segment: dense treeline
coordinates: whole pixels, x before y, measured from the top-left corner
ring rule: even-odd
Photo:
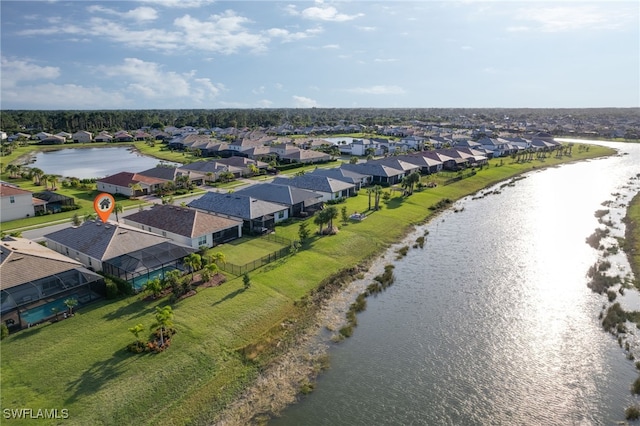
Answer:
[[[0,129],[8,133],[21,131],[34,132],[45,131],[54,133],[62,131],[71,132],[82,130],[93,132],[137,129],[146,126],[162,127],[167,126],[182,127],[186,125],[205,128],[222,127],[249,128],[278,126],[286,123],[295,126],[328,125],[332,126],[340,124],[385,125],[408,123],[413,120],[436,123],[454,123],[462,117],[475,122],[503,121],[508,115],[510,121],[552,120],[567,119],[575,123],[596,120],[613,121],[639,115],[640,109],[636,108],[551,109],[511,109],[489,108],[482,109],[462,108],[449,109],[419,108],[311,108],[307,109],[240,109],[142,110],[62,110],[58,111],[44,110],[3,110],[0,119]]]

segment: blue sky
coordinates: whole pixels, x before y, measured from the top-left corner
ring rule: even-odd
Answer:
[[[1,1],[1,109],[112,109],[374,107],[640,107],[640,1],[577,2],[505,1],[367,1],[331,2],[167,0],[161,1]]]

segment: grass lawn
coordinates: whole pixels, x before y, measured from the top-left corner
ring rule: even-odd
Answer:
[[[53,324],[38,326],[11,336],[1,342],[0,405],[4,408],[68,408],[69,417],[64,424],[209,424],[221,407],[238,396],[244,387],[255,377],[262,365],[243,360],[238,351],[245,346],[262,342],[296,314],[294,303],[318,286],[321,281],[346,268],[372,258],[390,244],[399,240],[411,225],[420,223],[433,213],[427,208],[445,198],[456,199],[521,172],[562,162],[554,159],[514,165],[506,159],[501,167],[497,161],[476,175],[451,184],[416,192],[411,197],[395,197],[361,222],[335,223],[341,230],[334,236],[316,236],[313,218],[306,219],[314,234],[296,254],[266,266],[251,275],[252,287],[244,291],[241,277],[231,279],[219,287],[199,289],[197,295],[173,304],[177,332],[168,351],[154,355],[132,355],[123,350],[135,338],[127,329],[141,322],[148,330],[153,321],[154,306],[169,303],[166,299],[146,303],[135,296],[113,301],[103,301],[82,309],[75,317]],[[259,253],[257,243],[250,248],[246,245],[218,247],[229,259]],[[349,213],[366,210],[369,201],[365,190],[359,195],[348,199],[345,204]],[[276,227],[276,234],[297,240],[298,221]],[[592,146],[589,152],[574,152],[572,160],[611,154],[607,148]]]
[[[225,243],[208,250],[205,256],[215,252],[220,252],[224,253],[227,262],[232,264],[241,265],[258,259],[284,247],[284,245],[264,238],[242,237],[242,238]]]
[[[626,219],[625,217],[627,229],[625,234],[626,244],[625,251],[632,254],[630,260],[631,267],[633,271],[636,283],[636,286],[640,288],[640,192],[633,197],[627,210]]]

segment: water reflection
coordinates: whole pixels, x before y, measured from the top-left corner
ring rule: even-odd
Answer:
[[[466,424],[611,424],[623,418],[624,408],[633,402],[628,388],[637,373],[613,338],[602,331],[597,318],[604,299],[587,288],[586,272],[598,256],[584,241],[599,224],[593,213],[636,172],[640,159],[640,146],[631,146],[632,156],[578,163],[534,173],[498,194],[461,202],[465,209],[459,213],[448,212],[428,226],[430,233],[423,249],[412,249],[404,259],[396,263],[396,283],[384,293],[368,301],[368,309],[359,316],[354,336],[331,350],[331,369],[320,377],[316,391],[299,404],[291,407],[273,425]],[[407,241],[413,241],[425,231],[419,228]]]
[[[30,166],[42,169],[45,173],[67,177],[88,178],[100,178],[124,171],[133,172],[140,172],[154,167],[161,161],[155,158],[144,156],[129,147],[108,147],[106,148],[76,148],[45,152],[39,152],[34,155]]]

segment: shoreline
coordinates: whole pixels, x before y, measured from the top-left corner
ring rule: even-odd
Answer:
[[[473,201],[478,193],[499,188],[507,182],[515,182],[530,173],[536,173],[547,168],[607,157],[597,157],[572,161],[557,165],[541,167],[515,174],[509,177],[453,200],[448,207],[426,217],[419,223],[408,227],[400,238],[377,253],[369,263],[372,267],[366,269],[364,277],[354,279],[331,295],[314,315],[313,324],[296,337],[295,349],[287,351],[277,357],[236,400],[223,410],[214,420],[213,424],[224,426],[237,426],[249,424],[266,424],[271,418],[276,418],[289,406],[299,402],[305,395],[313,390],[314,383],[323,370],[330,367],[328,360],[328,353],[333,344],[339,344],[342,339],[336,340],[332,337],[343,326],[347,324],[345,316],[351,303],[360,295],[365,293],[367,286],[375,276],[383,272],[385,265],[394,263],[397,257],[396,248],[406,245],[412,246],[416,235],[423,235],[425,229],[435,220],[446,214],[457,211],[456,203],[466,199]],[[275,395],[271,390],[275,388],[283,395]],[[277,399],[265,398],[265,394]],[[621,155],[618,150],[613,155]]]

